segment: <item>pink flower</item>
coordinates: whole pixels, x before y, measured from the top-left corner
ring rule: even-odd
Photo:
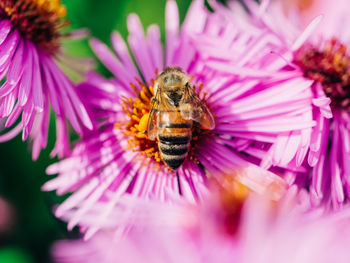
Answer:
[[[299,21],[303,26],[307,26],[315,17],[321,14],[324,16],[321,23],[319,27],[320,32],[324,26],[325,28],[329,22],[331,23],[335,21],[334,18],[337,14],[336,7],[345,7],[348,1],[344,0],[336,0],[332,1],[326,0],[279,0],[282,2],[285,12],[287,16],[297,16]]]
[[[63,36],[58,30],[66,24],[64,18],[66,11],[59,1],[16,0],[1,0],[0,5],[0,80],[4,81],[0,89],[0,117],[6,120],[4,128],[8,128],[17,123],[15,127],[9,131],[7,129],[0,137],[0,142],[6,141],[14,137],[22,130],[22,141],[30,137],[33,142],[33,159],[37,159],[41,149],[46,147],[49,126],[50,104],[56,114],[57,140],[52,155],[57,154],[61,157],[69,152],[68,146],[66,122],[66,117],[78,133],[82,132],[83,126],[92,130],[92,124],[85,108],[75,89],[74,85],[56,64],[64,63],[65,59],[61,51],[60,44]],[[18,121],[21,114],[22,118]]]
[[[128,42],[138,67],[134,64],[128,51],[127,46],[118,33],[113,33],[112,38],[113,52],[98,40],[92,39],[91,45],[97,55],[116,77],[111,80],[106,80],[93,73],[89,74],[88,81],[80,86],[82,94],[92,110],[96,124],[100,129],[87,134],[75,147],[70,157],[49,167],[47,173],[60,175],[44,185],[44,190],[56,190],[58,194],[74,192],[56,211],[56,215],[69,221],[69,227],[82,223],[86,214],[105,203],[109,204],[110,209],[106,209],[100,216],[106,219],[113,206],[119,202],[121,197],[128,194],[141,198],[168,201],[173,196],[179,195],[192,202],[202,200],[206,192],[208,177],[217,179],[237,169],[249,169],[253,174],[259,169],[255,164],[257,160],[255,156],[262,157],[267,151],[260,148],[267,144],[271,145],[292,128],[299,129],[311,128],[315,123],[309,118],[302,118],[305,114],[304,105],[294,101],[293,96],[307,100],[310,95],[306,90],[310,83],[304,84],[296,91],[288,91],[296,82],[290,82],[286,88],[280,80],[287,76],[294,77],[295,73],[277,73],[272,83],[281,83],[280,87],[260,85],[260,79],[271,73],[262,69],[247,69],[237,76],[209,69],[203,59],[205,52],[192,45],[193,38],[203,39],[217,30],[221,30],[222,24],[218,26],[217,16],[210,13],[203,7],[202,1],[193,1],[180,31],[177,8],[175,1],[168,1],[166,8],[166,43],[164,55],[161,44],[158,26],[152,24],[147,30],[147,38],[137,16],[133,14],[128,17],[129,38]],[[144,116],[149,112],[153,81],[158,71],[169,65],[175,65],[180,67],[191,76],[199,94],[215,117],[215,128],[211,131],[200,129],[193,129],[189,158],[174,172],[167,168],[159,157],[157,142],[151,141],[139,130]],[[256,57],[268,49],[263,43],[253,50],[249,41],[259,42],[260,32],[252,32],[242,28],[236,35],[235,45],[238,63],[253,65]],[[292,156],[286,155],[283,167],[305,172],[305,168],[298,168],[286,165]],[[228,27],[225,33],[229,35],[240,28]],[[213,49],[220,53],[223,46],[219,42]],[[253,144],[257,149],[252,157],[250,153]],[[249,76],[258,72],[261,76]],[[277,148],[275,156],[280,152]]]
[[[14,223],[16,220],[15,212],[12,205],[4,198],[2,197],[0,197],[0,237],[5,235],[7,234],[13,229]]]
[[[350,41],[350,36],[346,30],[346,26],[350,21],[344,5],[332,5],[327,11],[325,16],[327,22],[318,31],[317,26],[321,23],[322,17],[316,17],[304,30],[296,25],[302,24],[299,16],[291,16],[290,20],[285,17],[278,2],[268,5],[268,1],[264,1],[260,6],[252,1],[246,1],[250,11],[249,15],[243,12],[238,4],[231,3],[230,9],[214,4],[217,16],[221,19],[223,26],[236,28],[245,27],[249,30],[259,35],[266,48],[266,52],[256,56],[253,64],[242,64],[236,68],[237,57],[232,51],[234,47],[230,45],[236,41],[236,35],[225,35],[217,30],[205,41],[198,38],[196,44],[200,50],[206,50],[207,65],[219,71],[225,71],[229,74],[239,75],[248,68],[252,77],[261,75],[261,69],[266,73],[266,80],[261,83],[269,89],[282,91],[281,86],[285,88],[283,95],[288,94],[290,100],[283,106],[290,108],[300,105],[292,110],[298,117],[299,121],[312,121],[316,126],[303,129],[296,127],[291,127],[278,137],[276,143],[263,149],[268,149],[268,154],[261,155],[261,150],[253,144],[246,150],[248,154],[262,157],[262,167],[293,165],[301,166],[308,153],[308,164],[300,167],[313,167],[310,174],[292,174],[290,182],[297,181],[302,177],[310,191],[314,205],[324,204],[328,207],[339,208],[348,198],[349,194],[350,154],[349,156],[350,135],[348,126],[349,114],[349,57],[346,47]],[[220,42],[223,48],[219,56],[210,47]],[[250,49],[260,48],[261,42],[252,42]],[[282,74],[286,77],[276,78]],[[276,96],[282,96],[276,92]]]
[[[293,187],[286,194],[279,203],[274,203],[261,196],[251,196],[243,205],[243,209],[236,209],[237,203],[241,203],[240,199],[227,203],[232,206],[222,206],[221,199],[210,197],[201,207],[173,205],[153,204],[148,207],[150,216],[146,219],[142,213],[134,214],[133,219],[141,216],[124,239],[116,239],[111,232],[102,232],[86,242],[81,240],[71,241],[61,241],[55,244],[52,250],[53,257],[57,263],[102,262],[196,262],[238,262],[242,263],[255,262],[303,262],[347,262],[349,246],[349,209],[330,215],[320,215],[319,213],[308,211],[307,199]],[[237,232],[225,232],[229,224],[237,226]],[[228,220],[221,220],[223,215],[229,215]],[[169,220],[160,222],[160,218]],[[142,203],[143,208],[148,206]]]

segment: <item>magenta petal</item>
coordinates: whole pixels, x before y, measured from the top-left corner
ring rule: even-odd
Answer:
[[[76,113],[73,106],[68,94],[67,93],[66,88],[67,87],[63,86],[59,88],[62,95],[62,101],[65,107],[64,108],[65,112],[73,127],[80,135],[82,132],[82,130],[76,115]],[[50,71],[56,74],[56,79],[59,80],[63,81],[61,74],[63,74],[57,67],[51,59],[46,59],[47,65],[50,69]],[[66,83],[62,84],[66,86]],[[79,105],[76,106],[79,107]],[[60,83],[62,82],[57,82]]]
[[[61,115],[60,105],[60,95],[59,91],[56,87],[56,84],[55,84],[50,71],[48,67],[44,67],[43,69],[43,73],[45,81],[46,82],[49,93],[49,96],[52,107],[54,111],[57,115]],[[45,60],[47,59],[42,57],[41,59]]]
[[[12,57],[15,52],[17,46],[20,38],[19,33],[15,30],[16,31],[12,31],[8,37],[6,39],[0,46],[0,66],[2,66],[6,61]]]
[[[28,42],[26,42],[26,51],[25,53],[24,64],[28,66],[26,68],[27,70],[23,72],[22,80],[21,80],[19,88],[19,93],[18,102],[20,106],[24,106],[27,102],[28,99],[30,95],[32,85],[33,65],[34,61],[33,63],[34,56],[32,52],[32,49],[28,48]]]
[[[57,68],[54,76],[56,77],[58,83],[61,83],[62,86],[60,91],[65,90],[65,92],[69,97],[76,112],[84,126],[91,130],[93,127],[93,125],[87,112],[85,108],[85,107],[76,93],[76,92],[73,85],[62,71],[61,71]],[[56,66],[54,63],[51,63],[51,70],[55,70]]]
[[[5,135],[0,135],[0,141],[1,143],[10,140],[16,136],[21,132],[22,128],[22,123],[19,123],[17,126],[10,131],[4,134]]]
[[[18,90],[19,89],[15,89],[13,92],[2,98],[0,114],[1,117],[8,116],[10,115],[15,104],[17,98]]]
[[[11,30],[12,26],[11,22],[8,20],[4,20],[0,21],[0,46],[3,43]]]
[[[106,45],[96,39],[93,39],[89,41],[92,48],[97,55],[109,70],[123,83],[125,87],[129,87],[130,85],[134,80],[130,78],[128,73],[123,67],[114,54],[110,51]]]
[[[5,124],[5,128],[7,128],[13,125],[21,113],[23,108],[17,103],[14,108],[14,109],[10,115],[7,119]]]
[[[4,96],[6,96],[13,91],[16,86],[16,84],[10,84],[7,80],[0,88],[0,98]]]
[[[9,68],[9,70],[7,76],[7,81],[12,84],[17,84],[21,77],[24,69],[24,51],[25,47],[24,42],[25,41],[21,40],[14,55],[14,58]]]
[[[22,123],[23,129],[22,136],[22,140],[25,141],[29,135],[33,126],[36,114],[34,107],[34,105],[32,100],[31,98],[25,106],[24,106],[22,114]]]
[[[165,16],[166,22],[165,20],[166,32],[166,65],[170,65],[172,64],[173,58],[175,51],[178,46],[179,42],[178,38],[179,32],[179,19],[178,10],[175,0],[170,0],[172,1],[167,1],[165,12],[166,12]]]
[[[202,0],[193,0],[189,8],[187,15],[184,21],[182,26],[182,30],[190,34],[203,32],[204,29],[207,22],[207,15],[208,11],[206,9],[204,5],[204,1]]]
[[[68,140],[67,128],[66,126],[65,119],[62,119],[62,117],[58,116],[56,118],[56,124],[57,136],[56,143],[54,148],[50,154],[51,157],[58,155],[59,158],[63,158],[63,156],[67,156],[70,152]]]
[[[32,89],[33,89],[32,93],[34,105],[37,112],[42,112],[43,110],[43,91],[41,73],[41,69],[38,52],[35,47],[31,44],[30,44],[28,48],[32,49],[33,59],[33,70]]]
[[[148,38],[148,45],[149,49],[152,54],[151,59],[152,57],[152,62],[153,68],[157,69],[159,72],[163,67],[163,50],[161,44],[160,34],[159,27],[156,25],[152,25],[148,28],[147,32]]]
[[[23,128],[27,126],[30,121],[32,115],[35,115],[34,109],[34,105],[32,101],[32,99],[31,98],[25,106],[24,105],[22,116],[22,120]]]
[[[142,25],[138,16],[134,14],[130,14],[127,19],[127,24],[129,32],[130,33],[128,39],[129,44],[132,51],[137,61],[143,75],[145,79],[149,80],[154,77],[156,69],[152,67],[151,57],[151,53],[147,46],[143,43],[147,43]]]
[[[111,36],[111,39],[113,47],[118,56],[121,60],[128,73],[131,75],[136,75],[138,74],[135,66],[129,53],[128,48],[123,39],[118,32],[113,32]]]

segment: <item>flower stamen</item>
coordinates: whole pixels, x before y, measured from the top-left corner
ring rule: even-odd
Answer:
[[[347,54],[347,47],[335,39],[332,39],[326,46],[324,50],[320,51],[314,47],[309,45],[304,46],[295,55],[294,63],[300,66],[304,71],[304,76],[318,82],[322,85],[327,96],[331,98],[331,106],[333,109],[340,108],[350,110],[350,58]]]

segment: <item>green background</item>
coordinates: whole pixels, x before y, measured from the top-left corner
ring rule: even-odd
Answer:
[[[45,172],[46,167],[58,159],[49,159],[49,154],[54,145],[55,135],[55,124],[51,122],[49,141],[47,150],[42,151],[38,160],[34,163],[31,158],[30,145],[26,142],[22,142],[21,135],[6,143],[0,144],[0,197],[5,198],[12,206],[14,212],[13,227],[4,234],[0,234],[0,263],[45,262],[50,262],[49,249],[53,242],[58,239],[78,237],[77,230],[69,234],[66,230],[66,224],[54,218],[51,212],[54,205],[63,199],[56,197],[54,193],[40,192],[41,185],[50,178]],[[125,39],[127,35],[126,19],[129,13],[133,12],[139,15],[145,28],[152,23],[160,25],[163,40],[164,38],[164,11],[166,0],[120,0],[61,0],[66,5],[72,29],[85,28],[90,29],[91,35],[100,39],[109,44],[109,36],[112,30],[118,30]],[[69,42],[66,47],[70,53],[80,56],[93,56],[86,41]],[[187,9],[190,4],[190,0],[177,0],[179,8],[181,21],[183,21]],[[98,69],[105,77],[109,75],[108,71],[99,64]],[[71,138],[77,138],[73,134]]]

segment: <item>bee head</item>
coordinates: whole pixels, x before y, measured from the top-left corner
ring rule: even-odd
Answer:
[[[188,86],[189,80],[188,75],[182,71],[179,67],[172,66],[164,69],[164,71],[157,77],[154,88],[155,94],[159,90],[168,100],[172,104],[177,107],[182,98],[183,94],[185,90]]]

